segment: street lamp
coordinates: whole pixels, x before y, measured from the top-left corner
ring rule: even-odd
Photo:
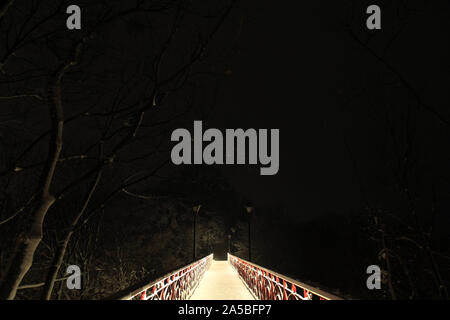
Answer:
[[[196,257],[196,217],[201,207],[200,203],[199,205],[193,206],[194,219],[193,224],[193,261],[195,261]]]
[[[251,217],[254,209],[253,206],[249,205],[245,205],[245,208],[248,215],[248,260],[251,261]]]

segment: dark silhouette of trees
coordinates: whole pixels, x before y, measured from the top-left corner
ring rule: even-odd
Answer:
[[[32,266],[38,248],[44,236],[47,217],[53,209],[66,223],[57,230],[57,239],[42,290],[41,298],[50,299],[62,264],[71,240],[75,233],[106,207],[119,194],[140,194],[139,190],[167,168],[168,161],[168,135],[173,128],[188,120],[187,115],[195,114],[197,99],[211,90],[205,87],[203,78],[220,79],[225,70],[221,71],[221,57],[208,52],[212,41],[227,22],[235,2],[193,5],[190,1],[132,1],[127,3],[116,1],[90,1],[81,4],[83,28],[76,32],[65,28],[67,1],[9,1],[0,9],[0,72],[0,94],[2,127],[7,131],[6,122],[20,124],[14,132],[15,144],[4,144],[0,175],[2,199],[1,228],[10,228],[5,237],[14,238],[12,250],[2,249],[2,258],[8,261],[7,267],[2,262],[0,293],[1,299],[14,299],[18,288]],[[68,212],[60,205],[68,202],[75,203]]]

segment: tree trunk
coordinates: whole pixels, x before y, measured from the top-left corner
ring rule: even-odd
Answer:
[[[76,226],[77,226],[79,220],[82,216],[86,210],[92,196],[101,178],[102,170],[103,169],[99,169],[96,177],[92,183],[87,194],[85,200],[84,198],[83,206],[72,222],[68,229],[64,239],[60,242],[59,242],[57,250],[52,262],[51,266],[47,274],[43,291],[42,292],[41,298],[46,300],[50,300],[51,296],[58,273],[63,261],[67,248],[69,242]]]
[[[27,234],[19,240],[19,245],[8,270],[4,277],[5,280],[0,288],[0,299],[4,299],[13,300],[16,294],[17,289],[25,275],[32,265],[34,253],[42,238],[42,226],[45,215],[48,210],[55,200],[50,197],[43,199],[42,203],[36,211],[34,215],[33,223]]]
[[[56,279],[58,273],[64,257],[68,244],[73,233],[71,229],[66,235],[63,241],[59,242],[55,256],[53,257],[52,264],[47,274],[43,291],[40,299],[50,300]]]
[[[52,76],[49,82],[47,100],[51,124],[51,131],[47,158],[43,170],[41,174],[37,193],[40,197],[38,204],[31,213],[29,220],[26,224],[24,235],[19,240],[18,248],[14,254],[12,261],[4,277],[4,281],[0,286],[0,299],[14,299],[17,292],[17,289],[24,277],[31,267],[33,260],[34,254],[43,236],[43,222],[48,211],[55,201],[50,191],[53,180],[56,167],[61,153],[63,141],[63,137],[64,117],[61,96],[61,80],[67,70],[76,64],[83,45],[89,36],[85,36],[73,46],[73,58],[62,63]]]
[[[40,198],[38,203],[32,212],[27,222],[23,236],[19,238],[18,248],[14,254],[12,261],[4,277],[4,281],[0,287],[0,299],[14,299],[17,292],[17,289],[24,277],[31,267],[33,260],[34,254],[43,236],[43,224],[45,216],[55,200],[51,194],[50,189],[57,163],[62,149],[63,127],[64,123],[61,99],[60,84],[61,78],[65,69],[63,66],[55,75],[49,89],[48,99],[49,111],[52,124],[52,128],[47,159],[41,175],[38,187]]]

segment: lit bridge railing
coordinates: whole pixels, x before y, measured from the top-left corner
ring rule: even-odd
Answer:
[[[186,300],[191,296],[202,278],[205,272],[209,267],[211,263],[213,255],[211,254],[186,266],[171,272],[161,277],[156,280],[132,290],[130,293],[117,297],[122,300]]]
[[[228,253],[228,261],[237,271],[241,278],[256,298],[260,300],[342,300],[342,298],[319,289],[295,280],[237,257]]]

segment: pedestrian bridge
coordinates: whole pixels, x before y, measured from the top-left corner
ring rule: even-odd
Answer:
[[[214,260],[212,254],[179,269],[173,271],[149,283],[141,284],[115,295],[110,299],[133,300],[343,300],[339,296],[290,278],[240,258],[228,253],[226,261]]]

